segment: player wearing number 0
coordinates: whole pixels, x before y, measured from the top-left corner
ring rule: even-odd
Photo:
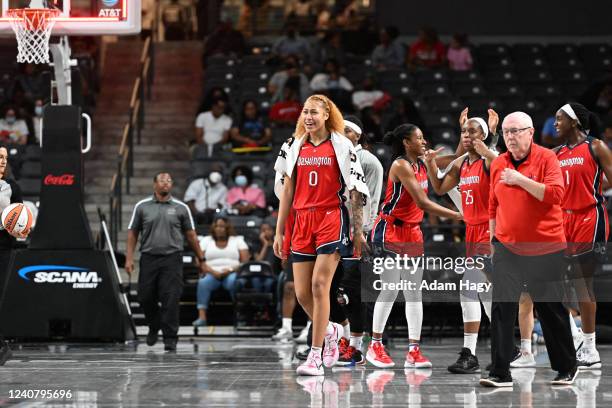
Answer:
[[[4,146],[0,146],[0,213],[10,204],[22,202],[21,190],[19,186],[11,176],[8,161],[8,149]],[[15,238],[24,238],[28,236],[30,230],[19,233],[10,234],[2,228],[0,232],[0,275],[6,276],[9,265],[11,250],[15,243]],[[11,351],[7,343],[0,332],[0,366],[5,364],[11,355]],[[3,289],[0,285],[0,298]]]
[[[436,152],[427,153],[425,161],[432,186],[437,194],[442,195],[447,193],[457,186],[461,195],[461,205],[466,226],[466,257],[490,256],[490,240],[488,206],[490,183],[490,164],[498,156],[483,143],[490,133],[494,134],[499,120],[495,111],[489,109],[488,125],[483,119],[478,117],[462,120],[461,142],[468,153],[453,162],[450,169],[443,179],[438,179],[438,168],[434,159]],[[478,293],[462,289],[460,295],[460,300],[464,325],[464,344],[458,360],[447,369],[451,372],[458,374],[469,374],[479,371],[480,367],[476,355],[476,347],[481,317],[481,301],[489,320],[491,315],[491,293]],[[479,269],[467,269],[462,279],[471,283],[479,283],[488,282],[484,272]],[[467,108],[463,114],[467,115]]]
[[[565,193],[562,205],[564,220],[564,229],[568,246],[567,253],[571,261],[571,280],[574,284],[579,302],[584,340],[582,347],[578,348],[576,357],[579,368],[584,369],[601,368],[601,361],[595,345],[595,327],[596,303],[593,288],[593,276],[598,263],[597,253],[603,253],[609,233],[609,225],[605,202],[602,192],[602,172],[608,180],[612,180],[612,154],[605,143],[588,135],[593,121],[598,119],[583,106],[576,103],[570,103],[561,107],[556,114],[555,126],[559,135],[566,143],[555,149],[557,154],[565,184]]]
[[[391,145],[395,159],[390,168],[389,172],[385,199],[372,231],[372,242],[376,249],[395,258],[395,254],[417,257],[423,256],[423,238],[420,226],[425,211],[444,217],[459,220],[463,218],[460,213],[445,208],[431,201],[427,196],[428,185],[426,168],[423,162],[418,158],[426,152],[426,142],[420,129],[411,123],[399,126],[385,136],[385,143]],[[431,368],[431,362],[421,354],[419,346],[423,314],[420,286],[423,272],[421,268],[410,271],[406,269],[392,268],[384,270],[380,278],[382,284],[392,284],[407,280],[414,286],[403,291],[405,302],[405,312],[408,325],[409,348],[404,365],[407,368]],[[399,290],[390,285],[379,292],[374,309],[373,317],[372,340],[368,348],[366,359],[376,367],[385,368],[395,366],[382,344],[382,334]]]
[[[341,257],[354,255],[350,244],[348,211],[344,204],[350,195],[352,214],[353,242],[355,255],[360,256],[362,244],[366,244],[362,232],[363,205],[368,193],[361,167],[352,144],[343,134],[344,128],[343,117],[333,102],[323,95],[312,95],[305,103],[294,134],[282,147],[274,168],[277,173],[275,190],[280,200],[279,214],[273,247],[276,256],[281,257],[286,219],[291,205],[295,211],[295,220],[291,240],[295,291],[299,302],[312,321],[313,333],[312,346],[306,361],[296,369],[299,375],[324,375],[323,366],[332,367],[339,358],[338,341],[341,325],[329,321],[331,282]],[[325,353],[321,353],[325,341]]]

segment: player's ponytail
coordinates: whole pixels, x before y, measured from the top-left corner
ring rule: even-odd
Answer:
[[[335,132],[344,135],[344,119],[338,107],[327,97],[324,95],[316,94],[311,96],[306,100],[305,104],[311,101],[315,101],[321,105],[325,109],[329,116],[325,123],[326,129],[330,132]],[[304,122],[303,114],[301,114],[296,125],[295,134],[296,137],[302,137],[306,132]]]
[[[405,138],[409,138],[418,128],[416,125],[410,124],[402,124],[394,129],[392,132],[388,132],[384,135],[383,142],[387,145],[391,146],[392,150],[393,157],[396,158],[405,155],[405,148],[403,142]]]

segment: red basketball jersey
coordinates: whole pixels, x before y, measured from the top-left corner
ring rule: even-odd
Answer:
[[[422,221],[424,212],[417,206],[408,191],[402,185],[400,181],[394,183],[390,176],[388,179],[385,197],[381,210],[382,214],[394,216],[406,223],[412,223],[416,224]],[[417,181],[427,194],[428,188],[428,183],[426,167],[421,160],[417,160],[417,164],[412,164],[412,168],[415,174]]]
[[[467,156],[462,163],[460,169],[460,176],[459,189],[461,193],[464,220],[467,225],[475,225],[488,222],[489,218],[488,210],[490,183],[490,176],[488,170],[485,169],[485,159],[479,159],[470,164]]]
[[[299,210],[314,208],[339,207],[342,202],[344,184],[334,149],[330,138],[324,142],[315,147],[309,140],[305,141],[300,150],[295,170],[297,173],[293,205],[294,209]]]
[[[598,164],[592,150],[592,137],[587,137],[584,141],[571,148],[564,144],[557,153],[565,185],[565,193],[562,205],[563,210],[581,210],[604,202],[604,198],[602,194],[602,182],[603,176],[601,167]]]

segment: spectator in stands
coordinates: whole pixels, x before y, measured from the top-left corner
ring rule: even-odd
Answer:
[[[209,89],[206,93],[200,105],[199,112],[205,112],[211,110],[213,103],[218,99],[223,100],[226,104],[226,108],[224,113],[227,115],[231,115],[232,111],[229,102],[229,96],[223,88],[219,86],[214,86]]]
[[[543,126],[541,134],[541,143],[542,145],[550,148],[558,146],[564,142],[558,137],[555,125],[555,118],[556,117],[552,116],[547,118]]]
[[[186,29],[189,25],[188,13],[186,9],[183,5],[179,4],[179,0],[170,0],[170,4],[164,7],[162,11],[162,21],[164,26],[165,38],[166,41],[181,41],[186,39],[187,35],[187,31]]]
[[[313,92],[318,93],[334,90],[342,90],[350,93],[353,89],[353,86],[348,79],[341,75],[339,62],[333,59],[330,59],[326,61],[323,72],[316,74],[312,79],[310,83],[310,87]]]
[[[272,138],[272,132],[268,125],[266,116],[261,115],[256,101],[252,100],[246,100],[243,105],[240,121],[237,126],[232,127],[230,131],[230,138],[234,147],[260,147],[269,146]]]
[[[237,57],[241,56],[245,53],[246,45],[243,34],[239,31],[233,28],[231,22],[221,22],[217,27],[206,39],[204,43],[203,59],[206,61],[208,57],[215,55],[221,55]]]
[[[418,39],[410,47],[409,53],[407,55],[407,64],[409,69],[433,68],[440,67],[445,63],[445,46],[439,40],[436,30],[430,27],[425,27],[420,29]]]
[[[299,79],[294,77],[288,79],[283,90],[283,99],[273,104],[270,110],[269,115],[270,121],[279,126],[294,126],[298,119],[301,113],[302,105],[299,101],[298,97],[299,89]]]
[[[197,178],[190,183],[185,193],[184,200],[192,212],[198,224],[207,224],[211,222],[217,211],[222,209],[226,206],[228,189],[223,183],[223,176],[220,167],[213,167],[207,177]]]
[[[17,111],[14,107],[11,106],[6,109],[2,119],[0,119],[0,141],[4,143],[26,145],[29,133],[26,122],[22,119],[18,118]]]
[[[405,55],[405,49],[399,38],[399,30],[393,26],[388,26],[380,31],[379,38],[379,44],[374,49],[371,55],[372,63],[376,69],[381,70],[392,69],[401,67],[404,61]]]
[[[470,49],[468,46],[467,35],[465,34],[455,34],[452,38],[450,45],[447,52],[447,58],[450,69],[454,71],[464,71],[471,70],[473,65],[473,61]]]
[[[260,187],[253,183],[253,172],[251,168],[244,166],[236,166],[233,170],[231,176],[235,186],[228,191],[227,198],[228,207],[235,209],[241,215],[253,215],[266,216],[265,212],[266,205],[264,192]]]
[[[280,259],[274,255],[273,250],[274,230],[270,224],[266,223],[262,223],[260,227],[259,242],[253,245],[253,257],[255,261],[265,262],[268,263],[276,274],[280,273]],[[264,277],[253,277],[248,280],[255,291],[261,293],[271,293],[273,290],[274,278],[268,276]],[[247,281],[239,279],[239,284],[243,287],[247,285]]]
[[[210,111],[200,113],[196,120],[196,143],[206,145],[208,152],[208,156],[212,155],[213,146],[220,143],[223,144],[227,143],[229,139],[229,132],[232,123],[232,119],[224,113],[226,108],[226,102],[221,99],[217,99],[213,104]]]
[[[156,11],[157,11],[156,0],[141,0],[141,30],[140,35],[143,40],[152,35],[152,30],[154,26],[155,19],[157,18]]]
[[[42,97],[46,86],[43,78],[37,70],[36,66],[33,64],[22,64],[20,68],[21,73],[16,77],[9,96],[15,104],[19,105],[22,102],[32,101],[36,98]]]
[[[409,96],[405,96],[398,101],[398,103],[395,112],[384,126],[385,132],[391,131],[402,124],[411,123],[417,126],[425,133],[425,124],[423,119],[413,100]]]
[[[375,102],[384,96],[384,92],[377,88],[375,78],[371,75],[367,75],[362,84],[362,89],[354,92],[352,96],[352,102],[356,109],[360,111],[365,108],[373,106]]]
[[[347,61],[346,54],[342,46],[342,36],[340,32],[336,31],[334,32],[326,33],[324,38],[320,40],[317,46],[313,48],[313,54],[311,59],[315,65],[315,69],[318,69],[324,66],[325,62],[329,60],[335,60],[340,67],[346,67]]]
[[[325,33],[332,29],[334,22],[331,15],[331,11],[325,1],[319,1],[316,6],[316,12],[315,10],[316,18],[316,29],[317,33]]]
[[[283,96],[283,89],[290,78],[299,78],[299,100],[304,101],[311,93],[308,79],[305,74],[299,71],[298,66],[298,60],[296,56],[288,56],[285,60],[285,64],[284,69],[273,74],[268,83],[268,91],[272,96],[272,103],[279,101]]]
[[[234,298],[235,289],[236,273],[240,265],[248,260],[250,256],[247,244],[241,236],[236,236],[233,227],[227,218],[219,217],[214,220],[210,229],[210,235],[203,238],[199,243],[205,260],[203,268],[206,272],[201,274],[197,288],[197,299],[198,319],[193,322],[193,326],[200,327],[207,325],[207,311],[212,293],[222,286]]]
[[[343,0],[341,1],[336,1],[334,6],[333,13],[333,17],[337,26],[343,29],[348,30],[354,29],[359,22],[357,15],[357,2],[354,0]]]
[[[310,47],[308,41],[297,34],[295,23],[289,21],[286,26],[284,31],[284,35],[276,41],[272,48],[273,53],[283,58],[292,55],[298,56],[300,59],[305,60],[309,58],[310,54]]]

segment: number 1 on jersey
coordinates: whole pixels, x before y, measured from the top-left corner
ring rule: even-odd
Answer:
[[[311,186],[316,186],[318,183],[318,176],[317,172],[313,170],[309,174],[309,178],[308,178],[310,187]]]
[[[566,183],[568,186],[570,182],[569,177],[569,171],[567,170],[565,171],[566,175]]]

